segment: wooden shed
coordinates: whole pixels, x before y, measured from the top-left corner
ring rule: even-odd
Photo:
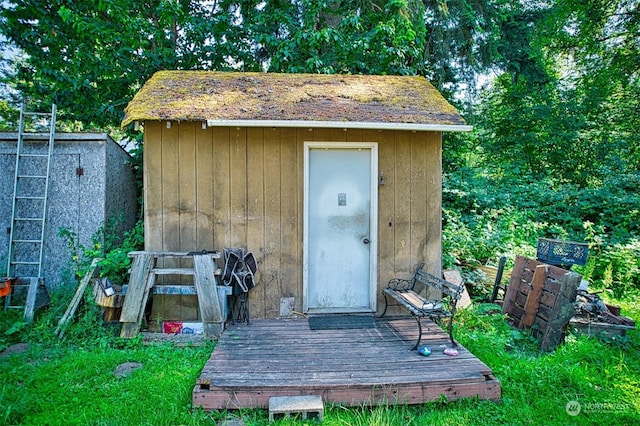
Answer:
[[[145,250],[153,251],[220,250],[226,247],[243,247],[255,254],[259,263],[256,287],[250,292],[249,303],[252,318],[275,318],[281,314],[281,301],[293,302],[293,310],[311,313],[334,313],[379,312],[382,288],[393,276],[409,276],[419,263],[438,276],[441,272],[441,167],[442,131],[471,131],[459,114],[425,78],[410,76],[323,75],[190,71],[160,71],[147,82],[128,105],[122,126],[136,122],[144,126],[144,192]],[[195,296],[154,296],[152,320],[197,320],[199,316]]]

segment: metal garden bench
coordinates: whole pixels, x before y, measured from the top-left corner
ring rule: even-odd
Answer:
[[[383,291],[385,302],[385,307],[381,316],[385,316],[389,303],[389,297],[398,303],[391,306],[401,306],[410,312],[416,320],[418,325],[418,339],[412,350],[416,350],[420,344],[422,335],[422,328],[421,319],[426,317],[432,320],[439,320],[443,318],[448,318],[448,333],[453,347],[458,346],[453,337],[453,322],[457,303],[463,291],[463,286],[454,284],[426,272],[423,268],[424,264],[420,264],[411,279],[405,279],[395,278],[389,281],[388,286]],[[428,299],[420,294],[416,285],[417,284],[426,289],[432,288],[442,293],[442,299]]]

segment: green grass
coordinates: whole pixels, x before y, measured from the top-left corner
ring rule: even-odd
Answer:
[[[16,313],[0,311],[0,324],[4,333],[0,335],[0,349],[19,341],[29,341],[29,351],[0,358],[0,424],[51,425],[214,425],[226,418],[241,418],[246,425],[268,425],[268,413],[264,410],[220,411],[209,413],[191,407],[191,390],[214,346],[213,341],[199,347],[179,347],[164,343],[145,345],[139,340],[124,341],[116,337],[116,331],[98,324],[92,308],[83,311],[81,320],[71,326],[66,339],[61,342],[52,337],[57,310],[53,309],[40,315],[32,326],[20,325]],[[461,343],[492,368],[502,387],[502,399],[499,403],[472,399],[449,402],[442,401],[416,406],[394,406],[347,408],[336,406],[326,406],[324,425],[484,425],[503,424],[528,425],[635,424],[640,405],[640,342],[637,331],[630,332],[627,338],[612,342],[572,335],[555,352],[538,353],[537,342],[529,334],[510,328],[503,317],[488,305],[479,305],[472,309],[460,313],[456,334]],[[116,378],[113,373],[117,365],[130,361],[140,362],[144,366],[126,378]],[[623,304],[623,312],[638,321],[640,307],[637,302]],[[567,403],[579,402],[581,411],[574,416],[567,414]],[[291,420],[281,420],[275,425],[304,424]],[[94,322],[89,330],[89,324],[92,317]]]

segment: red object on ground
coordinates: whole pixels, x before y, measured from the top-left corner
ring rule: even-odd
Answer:
[[[8,295],[9,294],[11,290],[11,285],[18,279],[16,278],[8,277],[6,278],[1,278],[0,281],[0,297],[4,297]]]

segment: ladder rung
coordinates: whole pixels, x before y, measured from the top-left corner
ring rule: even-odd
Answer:
[[[13,262],[9,262],[13,265],[39,265],[39,262],[31,261],[11,261]]]
[[[51,113],[39,112],[33,112],[25,111],[24,113],[25,115],[36,116],[52,116],[52,114]]]
[[[23,218],[18,217],[14,218],[14,221],[42,221],[45,219],[36,217]]]
[[[14,239],[13,242],[16,243],[41,243],[41,241],[39,240],[34,240],[18,239]]]
[[[28,199],[39,200],[43,200],[46,198],[42,196],[17,196],[14,198],[19,199]]]
[[[48,177],[45,175],[18,175],[18,178],[31,178],[44,179]]]
[[[22,157],[48,157],[48,154],[36,154],[20,153],[19,156]]]

